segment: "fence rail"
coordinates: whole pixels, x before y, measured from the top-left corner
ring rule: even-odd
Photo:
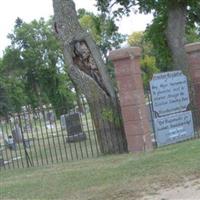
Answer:
[[[91,115],[89,106],[85,100],[79,106],[76,102],[72,109],[63,108],[57,109],[50,107],[31,109],[29,108],[19,113],[12,113],[8,116],[2,117],[0,121],[0,169],[23,168],[27,167],[45,165],[49,164],[81,159],[100,156],[104,153],[100,148],[100,141],[97,134],[99,128],[96,127],[92,118]],[[94,106],[105,107],[105,102],[98,101],[100,102],[94,102]],[[105,137],[112,127],[103,127],[103,133]],[[112,103],[106,105],[107,109],[112,107]],[[121,121],[120,113],[118,114],[119,121]],[[122,128],[120,127],[114,127],[117,129]],[[116,151],[114,153],[118,153],[121,151]],[[63,114],[56,114],[61,113]]]

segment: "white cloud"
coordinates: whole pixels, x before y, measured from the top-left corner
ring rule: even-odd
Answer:
[[[23,19],[24,21],[29,22],[34,19],[38,19],[41,17],[47,18],[51,15],[53,14],[52,1],[50,0],[1,0],[0,5],[0,51],[1,51],[9,44],[9,40],[6,38],[8,33],[12,31],[16,18],[19,17]]]
[[[13,28],[16,18],[19,17],[23,19],[24,21],[29,22],[33,20],[34,19],[38,19],[41,17],[47,18],[48,20],[49,16],[53,15],[53,11],[52,0],[1,0],[0,5],[0,56],[1,54],[3,49],[9,44],[9,40],[6,38],[7,34],[11,32]],[[119,24],[120,29],[119,30],[120,32],[128,34],[132,33],[133,31],[144,30],[146,25],[146,23],[150,22],[150,21],[152,17],[139,15],[131,15],[130,17],[126,18],[123,19]],[[95,3],[95,0],[75,0],[76,5],[77,9],[82,8],[84,8],[92,12],[96,12],[98,10],[94,7]]]
[[[128,17],[124,17],[119,23],[118,21],[119,30],[121,33],[126,34],[130,34],[136,31],[144,31],[148,23],[149,25],[154,17],[151,15],[149,15],[133,14]]]

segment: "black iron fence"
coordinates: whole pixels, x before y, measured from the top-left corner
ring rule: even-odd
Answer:
[[[110,143],[114,146],[112,153],[118,153],[126,151],[126,141],[121,139],[122,135],[114,133],[123,133],[123,128],[121,122],[120,111],[114,117],[113,104],[114,103],[102,100],[98,102],[93,102],[94,109],[102,107],[100,115],[103,126],[99,127],[97,125],[97,119],[94,121],[90,111],[91,104],[90,102],[90,107],[84,99],[81,104],[74,103],[73,109],[70,109],[65,107],[61,108],[53,108],[50,106],[42,106],[42,108],[30,109],[32,108],[24,108],[22,112],[18,113],[11,113],[7,116],[1,117],[0,122],[0,169],[20,168],[43,165],[87,158],[96,157],[109,152],[102,149],[102,141],[106,146],[106,143]],[[112,126],[103,125],[108,121],[111,121]],[[111,137],[106,136],[111,134],[110,132],[116,134]],[[105,138],[101,136],[105,134]],[[98,136],[100,132],[101,137]]]

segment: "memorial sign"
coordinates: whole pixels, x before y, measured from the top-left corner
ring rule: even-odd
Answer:
[[[153,106],[153,110],[160,116],[162,116],[178,112],[184,111],[186,110],[189,103],[190,103],[189,96],[187,80],[186,76],[180,71],[171,71],[173,72],[168,72],[156,74],[154,74],[153,78],[150,82],[150,87],[152,99]]]
[[[169,144],[176,143],[180,141],[188,139],[194,136],[194,131],[193,124],[192,115],[191,111],[187,111],[185,112],[177,113],[175,114],[163,117],[161,117],[154,119],[155,129],[156,139],[158,147],[159,146],[161,146]]]

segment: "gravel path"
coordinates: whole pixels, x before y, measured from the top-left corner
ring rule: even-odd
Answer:
[[[200,179],[196,179],[198,180],[189,181],[187,182],[182,185],[171,188],[158,190],[155,194],[147,196],[145,196],[140,200],[200,200]]]

